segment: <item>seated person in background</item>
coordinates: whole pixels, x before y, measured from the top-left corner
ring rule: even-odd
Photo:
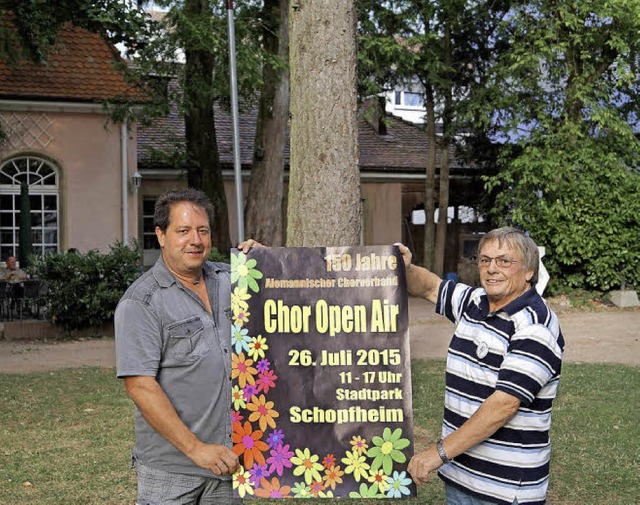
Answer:
[[[6,258],[6,266],[0,273],[0,279],[10,282],[14,283],[23,281],[29,278],[28,274],[27,274],[21,269],[17,268],[16,259],[13,255]]]

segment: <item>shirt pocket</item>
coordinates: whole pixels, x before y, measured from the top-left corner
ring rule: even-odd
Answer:
[[[203,322],[199,317],[195,316],[190,318],[172,323],[166,327],[168,338],[167,354],[178,363],[190,363],[195,361],[209,351],[209,346],[205,334]]]

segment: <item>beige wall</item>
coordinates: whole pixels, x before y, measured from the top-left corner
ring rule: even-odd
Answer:
[[[35,155],[47,158],[59,168],[59,244],[61,251],[73,247],[83,252],[92,249],[107,250],[109,245],[122,238],[121,127],[107,121],[105,113],[71,112],[14,112],[15,117],[37,119],[47,125],[46,135],[41,135],[37,142],[30,141],[28,133],[15,134],[10,146],[0,150],[0,160],[19,155]],[[137,148],[135,140],[135,125],[128,131],[127,154],[129,179],[136,169]],[[129,237],[137,237],[137,198],[128,190],[129,214]],[[32,124],[29,120],[23,124]]]

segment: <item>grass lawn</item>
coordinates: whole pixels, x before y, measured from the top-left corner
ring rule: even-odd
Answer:
[[[133,504],[135,499],[135,474],[129,470],[129,452],[133,441],[132,406],[112,370],[79,369],[31,375],[0,375],[0,504],[12,505],[27,504]],[[553,505],[631,504],[640,502],[640,446],[638,434],[640,367],[605,365],[565,365],[559,397],[556,403],[552,431],[553,453],[549,502]],[[416,444],[418,450],[434,440],[439,430],[443,400],[443,361],[416,361],[413,365],[413,392]],[[442,485],[437,477],[428,488],[420,489],[418,499],[401,501],[404,504],[440,504],[444,502]],[[246,500],[253,504],[278,502]]]

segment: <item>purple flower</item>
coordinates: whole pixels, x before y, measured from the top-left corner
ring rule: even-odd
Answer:
[[[250,476],[250,481],[255,487],[259,487],[261,478],[266,478],[269,474],[267,467],[267,465],[258,465],[256,462],[253,467],[249,470]]]
[[[257,363],[256,367],[259,373],[263,373],[269,369],[270,363],[267,359],[262,359]]]
[[[243,390],[243,396],[246,401],[250,401],[251,397],[258,393],[258,388],[256,385],[252,384],[247,384]]]
[[[272,475],[274,471],[280,476],[282,476],[284,468],[291,468],[292,466],[290,459],[295,454],[289,450],[289,444],[285,445],[279,445],[277,448],[270,451],[271,456],[265,462],[270,465],[269,470]]]
[[[284,442],[284,435],[282,431],[283,430],[273,430],[269,435],[266,440],[270,448],[272,448],[276,447]]]

